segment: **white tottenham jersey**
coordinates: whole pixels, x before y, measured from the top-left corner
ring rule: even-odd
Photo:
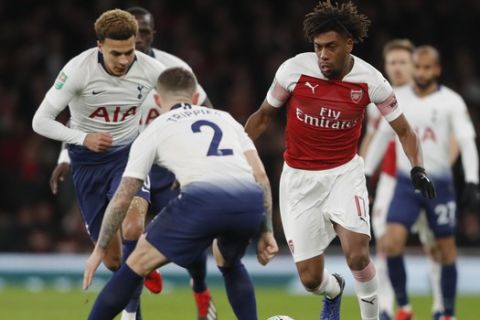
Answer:
[[[143,131],[134,142],[130,151],[129,159],[123,176],[132,177],[145,180],[153,164],[157,164],[168,169],[174,173],[182,187],[194,182],[217,182],[222,181],[231,185],[244,182],[255,182],[252,171],[243,153],[249,150],[255,150],[254,144],[245,132],[243,127],[229,113],[204,107],[185,104],[160,116]]]
[[[114,147],[131,143],[139,133],[140,107],[150,92],[155,87],[159,74],[165,70],[165,66],[156,60],[138,51],[135,52],[136,58],[127,73],[122,76],[113,76],[107,73],[101,63],[101,57],[98,48],[92,48],[71,59],[61,71],[54,85],[47,93],[45,98],[49,104],[58,109],[63,108],[68,105],[71,112],[70,127],[86,133],[95,132],[108,132],[112,134]]]
[[[156,91],[152,90],[148,95],[143,104],[141,110],[142,110],[141,121],[141,130],[144,130],[147,125],[157,117],[160,115],[160,108],[156,104],[153,97]],[[152,48],[153,53],[152,57],[161,62],[167,68],[177,67],[181,67],[188,70],[193,73],[192,69],[186,62],[179,58],[167,52]],[[199,104],[203,104],[207,96],[203,88],[198,84],[199,100]]]
[[[445,86],[441,86],[439,90],[425,97],[418,97],[411,86],[406,86],[396,90],[396,95],[399,102],[402,106],[405,116],[416,132],[422,146],[424,163],[425,168],[430,175],[438,177],[451,176],[451,169],[449,159],[450,138],[453,134],[457,141],[467,138],[471,139],[475,137],[475,132],[465,103],[459,95]],[[405,174],[409,173],[411,169],[411,165],[401,146],[397,136],[396,150],[397,158],[397,169]],[[382,122],[379,127],[379,131],[384,134],[388,131],[391,135],[393,132],[386,122]]]

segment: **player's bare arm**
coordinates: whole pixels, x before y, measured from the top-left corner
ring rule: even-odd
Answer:
[[[100,248],[105,249],[113,236],[118,230],[127,213],[127,211],[134,196],[141,186],[143,181],[136,178],[124,177],[121,182],[114,196],[110,202],[106,210],[102,223],[100,234],[96,246]]]
[[[245,130],[252,140],[256,140],[266,129],[272,118],[274,117],[278,110],[267,102],[265,99],[264,101],[256,112],[253,113],[248,119],[245,126]]]
[[[407,121],[403,114],[389,123],[398,136],[404,150],[412,166],[411,177],[413,187],[427,199],[432,199],[436,197],[435,189],[432,182],[426,173],[423,164],[423,157],[420,142],[416,134]]]
[[[423,157],[420,142],[415,132],[411,127],[404,115],[400,115],[398,118],[390,122],[389,123],[392,128],[398,136],[404,150],[413,168],[414,167],[423,167]]]
[[[264,200],[265,219],[257,245],[257,258],[260,264],[265,265],[278,253],[278,246],[273,235],[272,216],[272,197],[271,188],[267,174],[256,150],[250,150],[245,152],[246,159],[252,168],[255,179],[259,184],[263,190]]]

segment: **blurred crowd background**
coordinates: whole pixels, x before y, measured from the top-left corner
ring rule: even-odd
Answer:
[[[216,108],[230,111],[242,124],[262,102],[278,66],[286,59],[298,53],[312,50],[311,45],[305,41],[302,31],[303,16],[314,7],[317,1],[265,0],[224,1],[217,0],[171,1],[162,0],[132,1],[54,0],[50,1],[18,0],[0,2],[0,252],[85,252],[91,248],[76,205],[72,183],[68,178],[61,186],[58,196],[52,195],[47,182],[56,162],[61,143],[44,139],[32,132],[31,125],[32,116],[64,64],[71,58],[88,48],[95,46],[94,21],[105,10],[139,5],[151,11],[155,17],[157,34],[154,46],[179,56],[191,65]],[[475,125],[480,124],[480,66],[477,58],[480,54],[480,42],[476,40],[480,3],[476,0],[376,0],[356,1],[360,11],[368,15],[372,21],[368,39],[354,48],[354,53],[382,70],[382,47],[385,42],[396,37],[409,38],[416,44],[431,44],[439,48],[443,59],[443,83],[462,94],[466,101]],[[277,200],[278,179],[282,164],[284,116],[282,114],[257,144],[270,176],[275,198]],[[460,207],[458,213],[458,244],[463,247],[480,246],[480,228],[478,212],[467,212]],[[461,166],[458,162],[454,167],[459,193],[463,187]],[[284,242],[276,206],[275,224],[279,241]],[[60,115],[60,121],[66,121],[68,113]]]

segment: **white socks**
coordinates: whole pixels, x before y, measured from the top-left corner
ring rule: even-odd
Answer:
[[[136,318],[136,312],[131,313],[126,311],[127,310],[123,310],[121,316],[121,320],[135,320]]]
[[[334,298],[340,293],[341,289],[339,284],[336,278],[329,273],[328,273],[327,269],[324,268],[323,276],[322,277],[322,281],[318,288],[314,290],[307,290],[315,294],[320,295],[324,295],[328,298],[332,299]]]
[[[352,271],[353,276],[355,280],[355,289],[360,308],[361,316],[361,320],[377,320],[379,316],[378,293],[377,295],[378,285],[378,279],[377,279],[375,267],[371,260],[368,265],[363,270],[357,271]]]
[[[393,315],[394,297],[393,289],[392,288],[388,273],[385,256],[381,255],[377,255],[376,260],[376,272],[378,280],[378,299],[379,307],[380,311],[385,311],[391,316]]]

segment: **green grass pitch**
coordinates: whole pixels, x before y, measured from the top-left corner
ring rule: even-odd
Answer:
[[[25,320],[29,319],[42,320],[85,319],[97,295],[97,292],[83,292],[79,290],[66,291],[62,292],[49,289],[33,292],[26,291],[24,288],[8,287],[0,290],[0,319],[6,319]],[[288,315],[297,320],[318,319],[321,306],[321,297],[308,295],[290,295],[281,289],[258,287],[256,290],[259,319],[264,320],[273,315],[283,314]],[[186,288],[177,288],[171,291],[157,295],[144,293],[142,299],[142,313],[145,320],[155,319],[170,320],[196,319],[196,315],[193,298],[190,290]],[[480,320],[480,296],[460,296],[457,305],[457,320]],[[225,320],[235,319],[229,305],[223,288],[215,287],[212,291],[220,319]],[[430,308],[431,298],[418,296],[413,298],[413,306],[417,320],[430,319]],[[356,299],[352,296],[346,296],[342,303],[342,319],[359,319],[359,313]]]

